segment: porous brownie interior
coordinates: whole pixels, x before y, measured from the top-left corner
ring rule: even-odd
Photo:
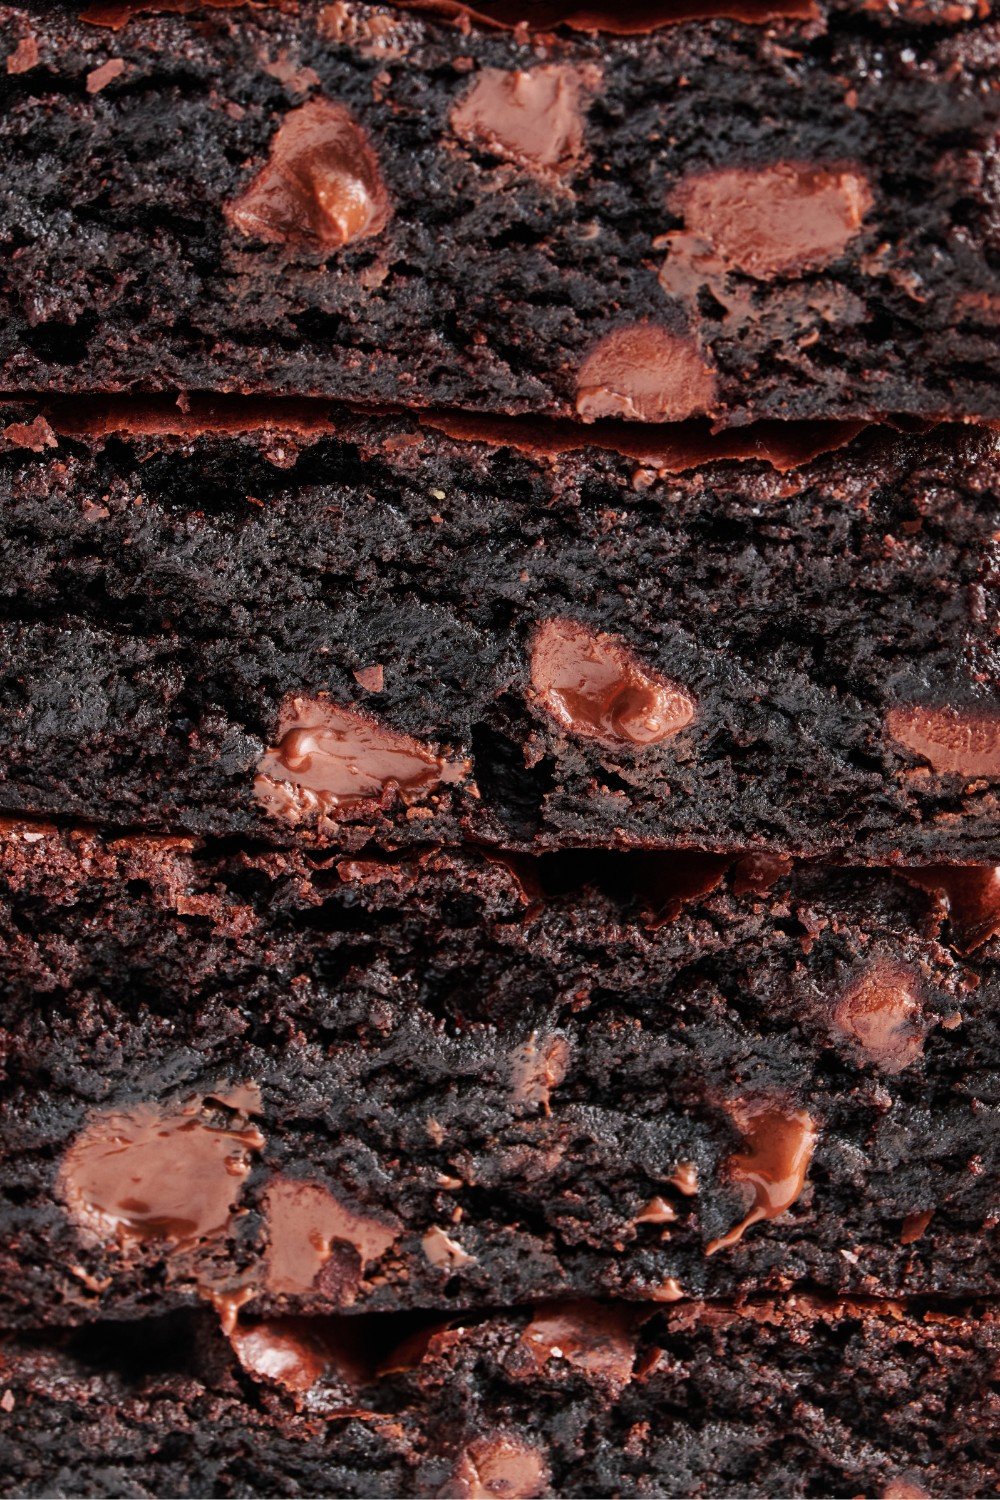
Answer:
[[[9,1323],[70,1322],[205,1299],[267,1312],[476,1305],[584,1292],[650,1301],[799,1284],[892,1295],[910,1291],[974,1294],[995,1288],[991,1225],[997,1164],[990,1077],[997,1036],[997,882],[960,886],[940,872],[913,876],[701,856],[576,853],[533,860],[441,852],[397,860],[193,847],[185,842],[105,838],[24,824],[10,828],[2,844],[3,935],[11,956],[8,996],[0,1010],[10,1113],[0,1183],[11,1243],[0,1261],[0,1297]],[[170,1136],[178,1184],[157,1209],[158,1173],[143,1154],[155,1129]],[[206,1183],[204,1255],[172,1220]],[[139,1143],[110,1180],[94,1166],[112,1136]],[[734,1166],[747,1153],[775,1194],[755,1199]],[[151,1203],[138,1219],[128,1210],[130,1161]],[[242,1165],[236,1180],[203,1148],[229,1143]],[[767,1137],[785,1140],[786,1164],[768,1165]],[[287,1246],[318,1244],[292,1264]]]
[[[997,23],[970,0],[604,0],[159,1],[0,3],[0,1395],[0,1496],[354,1496],[518,1500],[555,1496],[985,1496],[997,1490],[1000,961],[1000,683],[996,586],[1000,523]]]
[[[0,378],[5,389],[277,391],[478,410],[681,417],[709,408],[722,421],[893,413],[996,415],[995,173],[989,147],[997,126],[994,33],[963,6],[798,6],[762,25],[716,16],[631,37],[457,26],[431,9],[316,4],[219,11],[205,19],[140,14],[115,31],[79,22],[75,5],[36,2],[4,7],[0,47],[18,59],[5,81],[6,195],[0,203],[0,234],[8,250],[1,287]],[[713,262],[702,231],[719,230],[752,205],[733,254]],[[811,232],[796,255],[796,194],[816,197]],[[338,209],[337,183],[347,171],[361,198]],[[770,203],[783,228],[766,235]]]
[[[712,459],[714,444],[699,440],[691,453],[657,429],[648,465],[603,446],[546,451],[547,437],[451,435],[401,415],[370,416],[322,411],[330,431],[300,433],[292,425],[234,434],[221,421],[193,435],[138,433],[49,435],[0,459],[8,626],[0,643],[0,685],[10,721],[0,800],[9,810],[78,815],[121,826],[352,844],[486,839],[506,847],[678,844],[725,849],[745,845],[866,860],[988,860],[994,845],[997,720],[986,686],[996,625],[989,570],[999,516],[995,435],[950,427],[922,436],[833,433],[807,461],[794,464],[769,434],[758,457]],[[293,774],[280,750],[292,725],[323,729],[323,695],[356,726],[373,718],[435,768],[427,795],[354,798],[327,819],[287,794]],[[557,713],[549,683],[600,648],[662,703],[659,730],[616,729]],[[9,430],[35,433],[28,409]]]
[[[473,1485],[555,1494],[693,1495],[986,1493],[992,1485],[989,1372],[998,1348],[995,1314],[973,1304],[942,1311],[888,1304],[792,1298],[731,1308],[694,1303],[654,1313],[621,1304],[557,1303],[435,1324],[418,1319],[321,1320],[248,1325],[231,1350],[208,1320],[185,1315],[92,1327],[68,1338],[11,1340],[0,1355],[10,1401],[0,1445],[6,1468],[22,1476],[17,1494],[193,1494],[192,1474],[214,1493],[467,1494]],[[81,1479],[79,1450],[94,1454]]]

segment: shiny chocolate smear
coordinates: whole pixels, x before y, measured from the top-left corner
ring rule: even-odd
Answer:
[[[726,1234],[708,1244],[705,1252],[708,1256],[738,1243],[749,1228],[760,1221],[776,1218],[797,1201],[804,1187],[817,1136],[816,1124],[807,1113],[767,1102],[749,1104],[739,1101],[730,1106],[730,1112],[744,1138],[745,1150],[730,1157],[726,1167],[730,1180],[750,1186],[755,1200],[750,1212]]]

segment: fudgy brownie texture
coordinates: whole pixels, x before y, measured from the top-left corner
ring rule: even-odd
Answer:
[[[0,937],[7,955],[1,1009],[5,1104],[0,1143],[0,1310],[7,1325],[73,1322],[209,1300],[229,1319],[241,1305],[263,1312],[489,1306],[552,1295],[613,1295],[652,1302],[808,1284],[867,1293],[996,1293],[1000,876],[995,869],[898,874],[809,868],[758,858],[570,854],[511,863],[494,856],[437,852],[394,862],[292,851],[200,850],[181,841],[125,840],[23,824],[2,833]]]
[[[0,133],[5,164],[0,203],[0,386],[9,390],[258,390],[507,411],[668,421],[707,411],[720,422],[892,412],[1000,416],[997,125],[998,29],[963,6],[791,6],[800,13],[756,25],[718,17],[621,38],[458,25],[436,12],[348,3],[202,9],[191,15],[138,15],[115,31],[78,19],[79,4],[0,5],[0,56],[6,55]]]
[[[593,844],[752,847],[865,861],[992,861],[1000,845],[1000,673],[997,666],[996,538],[1000,527],[1000,436],[977,428],[945,427],[923,436],[861,431],[834,425],[711,440],[695,428],[581,450],[579,430],[494,424],[306,409],[268,423],[238,407],[187,419],[178,414],[51,416],[10,409],[0,467],[2,574],[0,808],[149,829],[355,846],[478,839],[523,849]]]
[[[92,1328],[68,1338],[9,1341],[0,1350],[0,1494],[21,1496],[302,1495],[497,1497],[520,1500],[542,1495],[707,1496],[984,1496],[996,1493],[997,1366],[1000,1338],[995,1312],[797,1298],[733,1307],[697,1304],[655,1312],[596,1303],[557,1303],[429,1326],[375,1318],[272,1322],[240,1328],[230,1349],[207,1320],[182,1316]]]

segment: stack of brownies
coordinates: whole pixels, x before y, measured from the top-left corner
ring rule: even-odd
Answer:
[[[1000,28],[978,0],[458,0],[99,3],[0,3],[0,537],[0,1494],[23,1496],[983,1496],[1000,1487],[1000,145]]]

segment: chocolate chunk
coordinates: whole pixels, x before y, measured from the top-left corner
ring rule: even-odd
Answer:
[[[333,0],[333,3],[322,5],[316,18],[317,33],[322,37],[341,46],[354,48],[362,57],[396,60],[405,56],[408,47],[405,28],[398,16],[345,0]]]
[[[94,1114],[66,1153],[59,1176],[61,1196],[78,1223],[103,1239],[116,1238],[121,1245],[158,1240],[182,1250],[226,1232],[250,1167],[250,1156],[264,1145],[264,1138],[255,1127],[233,1123],[216,1124],[198,1097],[173,1104],[144,1103],[128,1109]]]
[[[459,138],[489,153],[528,168],[561,174],[571,171],[584,152],[583,92],[597,88],[601,77],[598,68],[547,64],[528,70],[483,69],[451,112],[450,125]]]
[[[463,1452],[456,1465],[453,1480],[447,1491],[448,1495],[470,1500],[528,1500],[549,1493],[549,1469],[542,1451],[522,1439],[505,1433],[497,1433],[475,1439]]]
[[[374,693],[381,693],[384,688],[384,669],[381,663],[354,670],[353,674],[357,683],[367,691]]]
[[[684,1291],[677,1279],[672,1277],[667,1277],[659,1285],[643,1287],[642,1292],[643,1297],[651,1301],[665,1303],[674,1303],[684,1299]]]
[[[834,1019],[838,1029],[855,1043],[865,1058],[875,1063],[887,1074],[895,1075],[915,1062],[924,1052],[924,1032],[915,1024],[920,1012],[916,976],[904,968],[884,963],[876,963],[865,971],[847,990],[836,1005]]]
[[[358,1280],[368,1266],[387,1252],[398,1238],[399,1228],[348,1208],[320,1183],[281,1178],[271,1183],[265,1195],[269,1242],[266,1282],[271,1291],[297,1294],[308,1292],[329,1260],[335,1243],[348,1246],[357,1254]]]
[[[817,1135],[815,1121],[804,1111],[788,1109],[770,1102],[762,1101],[750,1104],[740,1100],[729,1106],[730,1112],[744,1139],[746,1150],[732,1156],[726,1166],[730,1179],[752,1189],[754,1202],[750,1212],[732,1229],[706,1246],[706,1256],[738,1243],[749,1227],[762,1220],[775,1218],[796,1202],[803,1190]]]
[[[904,869],[901,873],[910,883],[939,895],[946,904],[950,921],[952,945],[963,953],[972,953],[1000,931],[1000,866],[933,866]]]
[[[38,65],[40,57],[37,41],[29,34],[22,37],[13,51],[8,54],[6,61],[6,70],[9,75],[16,75],[29,71]]]
[[[254,1377],[272,1381],[295,1393],[309,1392],[323,1378],[334,1377],[349,1388],[360,1386],[371,1378],[372,1370],[363,1350],[363,1330],[348,1318],[314,1318],[291,1317],[265,1320],[247,1325],[238,1325],[229,1332],[229,1340],[243,1368]]]
[[[594,632],[570,619],[550,619],[538,626],[532,646],[531,687],[542,707],[570,733],[612,745],[650,746],[672,738],[694,720],[697,705],[693,697],[679,685],[651,669],[644,667],[630,650],[614,636]]]
[[[256,797],[268,811],[295,824],[312,817],[320,818],[393,793],[407,803],[432,790],[439,782],[455,782],[467,773],[468,764],[449,762],[413,738],[399,732],[363,712],[321,699],[290,697],[282,705],[277,746],[268,749],[259,762],[254,787]]]
[[[111,82],[125,71],[126,65],[122,58],[111,58],[99,67],[88,74],[86,80],[86,89],[89,94],[94,94],[99,92]]]
[[[389,199],[374,152],[365,133],[343,106],[320,97],[288,113],[272,141],[268,161],[239,198],[224,207],[227,218],[238,231],[253,239],[311,248],[334,249],[382,232],[390,216]]]
[[[1000,712],[965,710],[950,707],[934,708],[918,705],[892,708],[886,716],[886,730],[890,737],[928,763],[935,772],[973,778],[1000,778]]]
[[[617,1389],[623,1388],[632,1378],[636,1349],[636,1314],[626,1306],[606,1306],[596,1303],[566,1301],[539,1305],[521,1336],[521,1344],[537,1368],[544,1369],[553,1362],[564,1362],[587,1374],[591,1379],[604,1382]]]
[[[905,1245],[913,1243],[922,1238],[934,1216],[935,1210],[931,1209],[912,1212],[904,1218],[900,1234],[900,1243]]]
[[[668,197],[668,208],[684,220],[684,230],[666,237],[670,252],[660,277],[666,291],[682,291],[679,275],[691,288],[702,282],[710,285],[731,269],[765,282],[777,276],[794,276],[820,268],[841,255],[859,231],[874,199],[866,177],[858,167],[781,162],[759,169],[733,168],[687,177]]]
[[[35,453],[42,453],[46,448],[58,448],[58,438],[47,420],[40,415],[29,422],[13,422],[0,429],[0,449],[5,450],[9,448],[26,448]]]
[[[570,1049],[567,1039],[557,1034],[540,1035],[533,1031],[528,1041],[513,1050],[511,1057],[511,1091],[513,1099],[519,1103],[540,1105],[544,1114],[549,1115],[551,1091],[563,1081],[569,1063]]]
[[[633,1223],[638,1224],[648,1223],[658,1225],[675,1222],[678,1216],[676,1210],[662,1196],[656,1195],[649,1199],[641,1210],[634,1218]]]
[[[434,1226],[422,1237],[421,1246],[427,1259],[432,1265],[448,1269],[472,1263],[475,1258],[467,1253],[459,1243],[438,1226]]]
[[[666,1180],[685,1196],[696,1196],[699,1190],[697,1167],[691,1162],[683,1162],[676,1167],[674,1173]]]
[[[653,323],[636,323],[613,331],[598,343],[583,362],[577,378],[576,411],[585,422],[612,416],[646,422],[679,421],[711,410],[715,397],[715,377],[695,340],[676,335]]]

